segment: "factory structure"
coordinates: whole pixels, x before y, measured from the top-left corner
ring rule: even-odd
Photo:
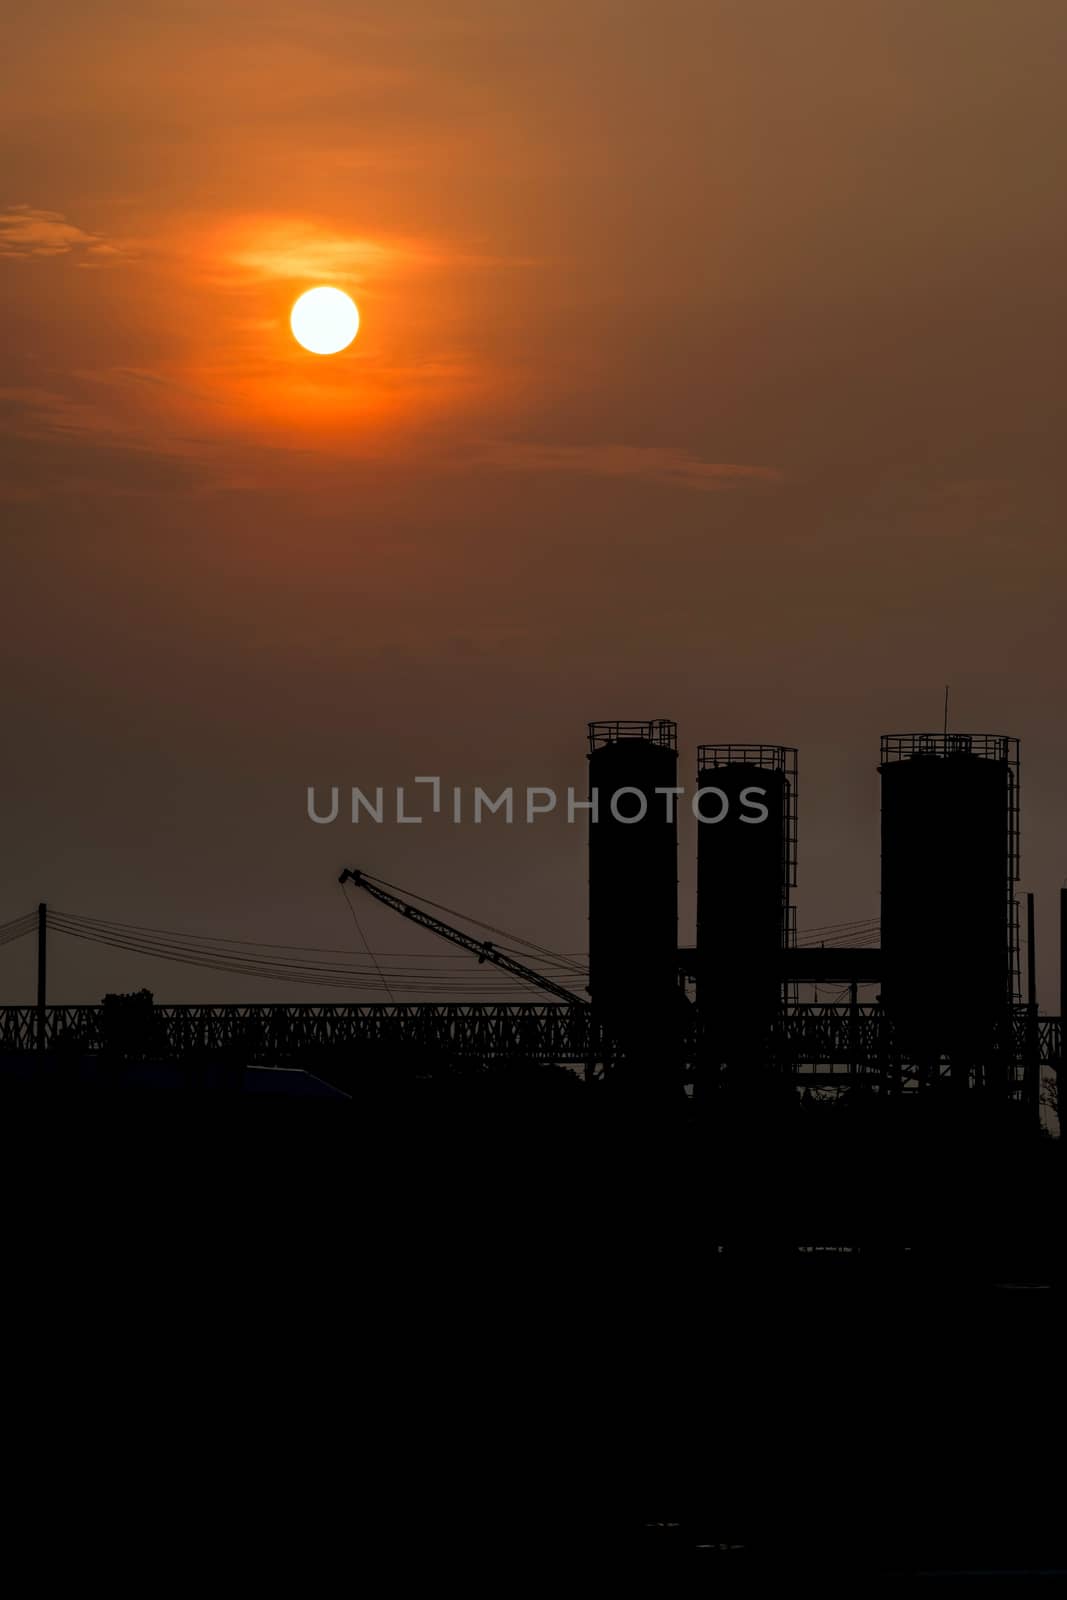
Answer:
[[[697,793],[715,796],[698,814],[696,948],[678,948],[678,825],[662,804],[665,790],[679,790],[677,732],[673,721],[594,722],[589,725],[590,792],[630,791],[643,797],[640,820],[622,822],[601,805],[589,825],[590,1009],[605,1051],[644,1060],[649,1074],[671,1069],[648,1048],[646,1017],[680,1016],[679,1064],[694,1093],[713,1093],[726,1084],[763,1091],[776,1076],[817,1091],[863,1087],[880,1095],[949,1088],[989,1093],[1037,1113],[1041,1067],[1060,1064],[1060,1019],[1038,1017],[1034,982],[1033,899],[1029,896],[1028,993],[1023,1002],[1020,969],[1018,740],[1007,736],[963,733],[884,735],[881,741],[881,934],[879,946],[797,948],[792,898],[798,855],[797,751],[766,744],[700,744],[694,776]],[[847,1004],[802,1003],[796,998],[800,985],[847,985]],[[877,998],[860,1004],[859,992],[874,986]]]
[[[680,772],[676,723],[655,718],[588,723],[588,969],[549,967],[440,917],[444,909],[354,867],[341,872],[343,889],[360,890],[529,992],[525,1002],[377,1000],[359,1004],[154,1005],[150,994],[109,997],[110,1007],[49,1005],[45,981],[48,930],[208,964],[209,951],[115,931],[120,925],[37,912],[11,924],[11,937],[38,931],[38,1004],[0,1007],[0,1052],[7,1058],[144,1055],[173,1062],[229,1061],[301,1068],[357,1086],[368,1062],[399,1079],[526,1064],[571,1068],[573,1078],[649,1098],[749,1104],[762,1116],[778,1105],[840,1098],[984,1104],[1036,1131],[1043,1085],[1059,1082],[1067,972],[1067,891],[1060,891],[1061,1017],[1038,1014],[1032,895],[1027,895],[1026,986],[1023,996],[1018,885],[1020,820],[1018,740],[1000,734],[891,734],[881,739],[881,909],[879,941],[798,946],[793,899],[798,860],[798,751],[776,744],[701,743],[692,772]],[[679,872],[696,882],[696,945],[678,944]],[[695,860],[680,862],[678,812],[692,800],[698,823]],[[263,970],[263,946],[238,967],[231,940],[225,970]]]

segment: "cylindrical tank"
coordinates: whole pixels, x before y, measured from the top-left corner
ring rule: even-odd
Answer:
[[[697,998],[707,1035],[722,1041],[728,1031],[753,1037],[773,1019],[782,995],[782,953],[789,931],[789,890],[795,874],[796,750],[781,746],[701,745],[698,750],[697,780],[701,795],[698,813],[697,900]]]
[[[1013,890],[1018,871],[1018,741],[1002,735],[884,735],[881,742],[881,935],[883,958],[882,1003],[913,1018],[955,1018],[959,1025],[1007,1007],[1014,998],[1017,951]]]
[[[590,797],[597,807],[589,812],[589,986],[592,1005],[608,1027],[624,1018],[631,1032],[642,1017],[654,1028],[664,1028],[664,1008],[677,1003],[677,797],[662,792],[677,787],[677,724],[663,719],[654,721],[601,721],[589,723],[589,765]]]

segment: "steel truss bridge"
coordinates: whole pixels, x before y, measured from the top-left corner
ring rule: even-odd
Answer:
[[[344,1054],[354,1061],[423,1065],[531,1061],[596,1067],[605,1054],[590,1007],[557,1003],[373,1003],[365,1004],[158,1005],[125,1012],[102,1006],[0,1006],[0,1054],[20,1054],[41,1050],[53,1056],[111,1052],[159,1060],[189,1060],[222,1055],[253,1064],[309,1064],[315,1055]],[[891,1088],[911,1088],[958,1073],[1027,1098],[1034,1093],[1041,1067],[1057,1067],[1062,1059],[1062,1023],[1059,1017],[1037,1016],[1020,1006],[991,1025],[962,1027],[951,1049],[931,1047],[921,1035],[912,1040],[879,1005],[799,1004],[785,1007],[768,1033],[747,1035],[730,1019],[732,1036],[745,1038],[744,1055],[791,1073],[799,1084],[836,1089],[863,1081]],[[688,1035],[677,1042],[683,1063],[714,1059],[714,1039],[700,1039],[696,1012]],[[672,1049],[668,1026],[664,1028],[664,1049]]]

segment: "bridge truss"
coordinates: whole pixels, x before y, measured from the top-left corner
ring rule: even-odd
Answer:
[[[178,1061],[223,1055],[258,1064],[312,1064],[316,1056],[343,1054],[358,1068],[360,1061],[427,1071],[441,1064],[492,1064],[518,1060],[596,1068],[605,1055],[591,1008],[552,1003],[372,1003],[364,1004],[158,1005],[125,1016],[102,1006],[0,1006],[0,1054],[84,1055],[104,1052]],[[1056,1067],[1062,1059],[1062,1023],[1059,1017],[1036,1016],[1021,1006],[981,1033],[966,1029],[953,1049],[932,1049],[920,1038],[910,1042],[879,1005],[797,1004],[784,1009],[769,1033],[753,1033],[750,1060],[791,1075],[798,1085],[838,1090],[864,1083],[887,1090],[911,1089],[962,1073],[967,1081],[996,1087],[1025,1100],[1036,1094],[1041,1067]],[[702,1037],[696,1012],[686,1038],[674,1039],[665,1024],[663,1046],[689,1068],[715,1060],[713,1035]]]

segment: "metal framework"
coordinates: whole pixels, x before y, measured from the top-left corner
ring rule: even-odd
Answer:
[[[135,1042],[141,1053],[157,1059],[188,1060],[233,1053],[249,1064],[303,1063],[316,1054],[342,1051],[370,1061],[411,1062],[527,1060],[585,1065],[602,1056],[592,1008],[547,1002],[524,1004],[343,1004],[154,1006]],[[1013,1098],[1031,1098],[1039,1068],[1062,1060],[1063,1032],[1059,1017],[1035,1017],[1023,1008],[1005,1014],[1002,1026],[983,1037],[979,1048],[940,1049],[902,1038],[879,1005],[803,1004],[785,1008],[757,1051],[768,1066],[792,1076],[798,1085],[813,1083],[846,1088],[862,1081],[887,1091],[920,1089],[943,1078],[958,1082],[962,1063],[968,1083],[996,1088]],[[51,1006],[44,1009],[44,1050],[71,1057],[127,1047],[131,1040],[111,1036],[105,1006]],[[38,1048],[38,1009],[33,1006],[0,1006],[0,1054],[20,1055]],[[701,1055],[698,1015],[693,1012],[682,1052],[692,1062]]]
[[[629,739],[642,740],[650,744],[677,751],[677,723],[669,719],[656,719],[649,721],[621,720],[591,721],[588,726],[590,752],[602,746]]]
[[[1007,762],[1018,767],[1019,740],[1007,735],[983,734],[913,732],[904,734],[882,734],[881,739],[881,763],[885,763],[910,759],[917,755],[927,754],[943,757],[953,755],[971,755],[984,759]]]
[[[251,1062],[284,1062],[308,1053],[340,1049],[425,1057],[458,1056],[492,1060],[526,1057],[567,1062],[586,1060],[590,1041],[590,1008],[545,1002],[525,1004],[455,1003],[367,1004],[155,1005],[146,1046],[171,1059],[238,1050]],[[99,1005],[46,1007],[44,1014],[44,1041],[46,1050],[94,1053],[110,1046],[105,1009]],[[38,1010],[31,1006],[0,1007],[0,1051],[20,1052],[36,1048]]]

